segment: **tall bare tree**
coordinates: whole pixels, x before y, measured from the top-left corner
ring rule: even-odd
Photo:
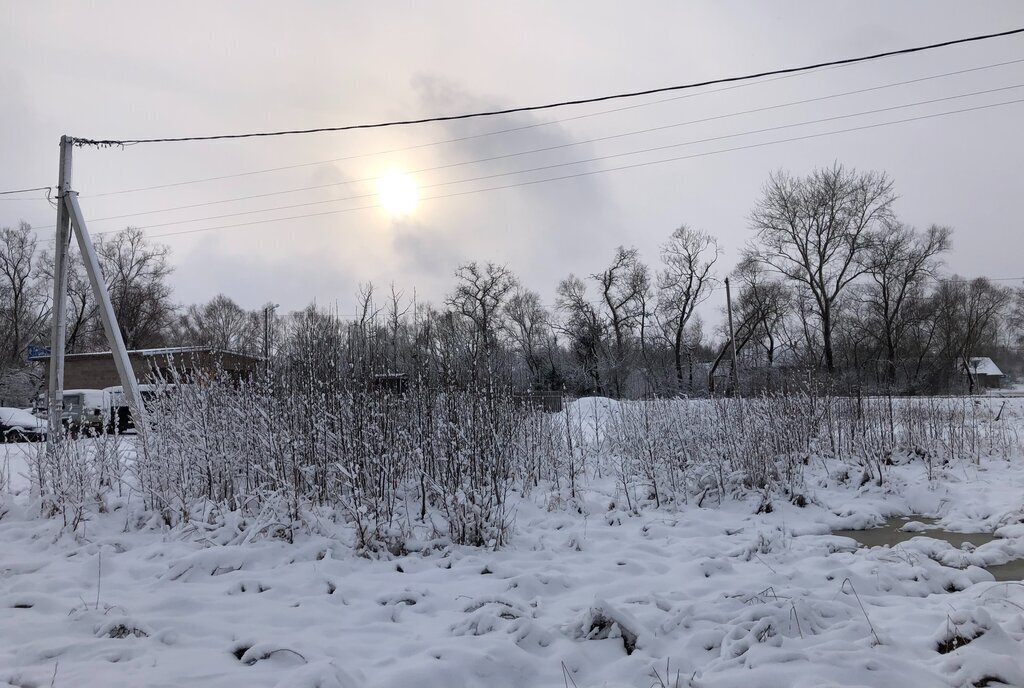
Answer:
[[[765,356],[765,362],[769,367],[773,365],[778,351],[785,336],[783,329],[784,322],[792,311],[792,301],[790,290],[780,281],[769,279],[757,261],[743,260],[734,273],[740,286],[736,301],[736,310],[741,331],[745,326],[749,331],[750,337],[759,344]]]
[[[697,307],[709,297],[715,280],[713,269],[720,253],[717,240],[709,234],[682,225],[674,231],[667,242],[662,246],[661,259],[664,266],[658,275],[658,308],[669,332],[677,381],[681,387],[684,382],[683,354],[686,347],[686,328]]]
[[[49,315],[50,306],[43,272],[40,268],[36,237],[28,223],[21,222],[18,228],[0,228],[0,322],[4,326],[0,330],[1,361],[15,363],[23,360],[25,347],[38,335]]]
[[[406,317],[413,307],[412,302],[405,298],[404,290],[398,290],[392,281],[390,289],[390,296],[387,309],[387,324],[390,359],[390,373],[399,371],[400,336],[406,328]]]
[[[886,381],[891,386],[895,384],[897,375],[897,359],[911,324],[910,316],[917,312],[911,306],[912,300],[923,298],[923,282],[933,275],[940,263],[939,255],[949,249],[952,230],[948,227],[932,226],[924,233],[919,233],[907,225],[896,223],[886,229],[868,249],[865,262],[871,282],[864,294],[867,309],[871,315],[867,331],[875,337],[883,348],[886,364]]]
[[[550,315],[543,305],[539,293],[519,287],[514,292],[508,300],[506,307],[511,338],[516,344],[528,370],[533,386],[540,387],[542,379],[543,361],[542,350],[549,343]]]
[[[836,163],[832,167],[816,170],[806,177],[798,178],[782,171],[772,173],[751,216],[751,225],[756,234],[756,241],[748,247],[748,255],[807,289],[812,296],[814,309],[820,325],[825,366],[830,373],[835,371],[835,357],[833,347],[833,330],[836,305],[845,288],[866,270],[865,253],[876,239],[876,230],[892,221],[893,184],[886,174],[877,172],[859,173]]]
[[[969,366],[970,358],[994,347],[998,342],[1002,317],[1012,301],[1012,291],[994,284],[986,278],[963,280],[955,277],[941,282],[936,292],[938,327],[940,331],[939,339],[948,369],[953,369],[948,363],[955,363],[960,371],[967,373],[969,389],[973,394],[975,381]]]
[[[504,315],[503,307],[507,297],[517,283],[516,278],[506,266],[489,262],[482,267],[474,261],[461,265],[456,272],[457,284],[453,293],[447,300],[448,306],[472,324],[474,333],[473,350],[473,364],[474,378],[478,378],[483,366],[489,365],[496,346]]]
[[[220,293],[205,305],[190,305],[181,317],[179,323],[182,338],[192,344],[209,346],[220,350],[244,352],[259,355],[262,351],[262,325],[260,314],[247,311],[227,296]]]
[[[99,316],[97,302],[81,261],[72,259],[68,263],[67,312],[67,353],[73,353],[90,350],[98,346],[102,347],[102,327]]]
[[[587,382],[587,387],[594,391],[601,392],[604,388],[604,381],[601,372],[601,361],[604,355],[607,324],[603,317],[587,298],[586,285],[578,276],[570,275],[558,284],[556,307],[563,315],[559,329],[566,339],[571,356],[582,372]]]
[[[102,271],[122,335],[128,349],[161,345],[172,322],[175,308],[168,280],[173,270],[169,261],[170,249],[167,245],[150,242],[138,228],[128,228],[124,231],[101,237],[95,245]]]
[[[623,389],[623,369],[629,354],[629,338],[640,326],[645,314],[646,295],[650,288],[650,277],[646,266],[640,261],[637,249],[618,246],[610,264],[605,270],[590,276],[598,285],[602,304],[613,339],[610,366],[616,395],[621,397]]]

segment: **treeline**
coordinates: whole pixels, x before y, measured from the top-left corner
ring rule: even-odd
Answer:
[[[401,374],[412,384],[448,388],[504,388],[634,397],[727,392],[734,385],[730,361],[735,348],[740,386],[746,391],[784,389],[818,376],[843,389],[921,393],[969,390],[975,379],[960,372],[970,357],[990,355],[1009,371],[1019,366],[1018,348],[1024,338],[1024,289],[1004,287],[985,278],[965,280],[942,273],[943,259],[951,247],[952,229],[940,225],[918,230],[901,222],[894,212],[895,191],[886,173],[855,171],[837,164],[799,177],[782,171],[770,176],[750,214],[751,238],[738,265],[729,270],[720,263],[721,248],[713,233],[682,225],[669,234],[653,264],[646,263],[635,248],[619,247],[606,264],[585,275],[569,275],[558,283],[553,303],[547,303],[504,265],[472,262],[459,266],[449,295],[439,304],[418,303],[408,291],[364,285],[356,296],[358,313],[342,315],[316,306],[285,316],[269,308],[247,311],[222,294],[203,305],[176,305],[170,285],[170,249],[132,229],[99,238],[96,250],[127,347],[202,345],[260,355],[266,346],[280,375],[317,384],[367,384]],[[38,388],[40,373],[26,362],[26,347],[49,342],[52,292],[51,258],[37,234],[24,223],[0,230],[0,403],[25,403]],[[95,303],[80,263],[72,259],[68,304],[68,352],[107,349]],[[732,299],[732,332],[725,313],[707,313],[707,301],[728,277]]]

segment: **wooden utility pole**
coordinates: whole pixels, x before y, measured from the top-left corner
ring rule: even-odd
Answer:
[[[732,311],[730,286],[728,277],[724,279],[726,291],[728,320],[731,355],[731,368],[734,393],[739,395],[739,382],[736,345]]]
[[[90,284],[98,306],[104,330],[122,385],[123,394],[134,419],[137,430],[145,441],[145,412],[139,392],[138,386],[100,268],[98,258],[91,240],[75,191],[71,190],[73,138],[62,135],[58,197],[57,240],[55,252],[54,289],[51,341],[48,419],[49,423],[48,446],[51,450],[59,440],[62,432],[65,338],[66,333],[67,253],[70,237],[70,229],[74,230]]]

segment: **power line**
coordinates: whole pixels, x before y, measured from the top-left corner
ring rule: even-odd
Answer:
[[[804,74],[791,74],[765,80],[757,84],[743,83],[699,93],[688,94],[641,103],[530,124],[406,146],[385,149],[335,158],[319,160],[190,180],[83,195],[83,197],[94,198],[169,188],[288,170],[378,156],[467,141],[521,131],[647,107],[654,105],[718,93],[801,76]],[[966,72],[1020,62],[1024,60],[1016,60],[964,70]]]
[[[1023,103],[1024,98],[1007,101],[865,125],[826,132],[817,133],[699,153],[570,174],[426,197],[418,200],[432,200],[533,185],[661,164],[787,143],[917,121]],[[150,238],[158,238],[314,217],[318,217],[376,208],[378,203],[343,209],[224,225],[150,235]],[[623,156],[630,152],[597,158],[448,182],[422,187],[428,188],[511,175]],[[248,214],[312,205],[316,203],[337,202],[371,197],[376,194],[365,194],[356,196],[241,213]],[[796,124],[718,137],[705,140],[664,146],[649,150],[663,149],[707,141],[733,137],[800,125]],[[223,218],[227,216],[210,216],[190,220],[137,227],[137,229],[146,229],[198,221]],[[115,233],[122,230],[95,231],[98,235]],[[819,121],[826,121],[856,115],[845,115]],[[817,123],[818,120],[801,124]],[[895,106],[890,109],[907,106]],[[38,230],[43,227],[31,227]]]
[[[47,186],[43,187],[38,187],[14,190],[0,191],[0,196],[17,194],[20,193],[27,193],[37,191],[48,191],[53,187]],[[13,199],[16,200],[35,200],[33,199]]]
[[[522,174],[596,162],[728,139],[880,113],[963,98],[1021,88],[1024,84],[1014,85],[875,109],[758,129],[683,142],[651,147],[643,149],[529,168],[422,185],[420,189],[431,189]],[[149,229],[284,210],[370,198],[375,197],[376,193],[365,193],[351,196],[201,217],[138,226],[137,229]],[[373,181],[373,177],[351,181],[273,192],[226,200],[130,214],[97,218],[93,222],[120,219],[238,200],[244,200],[300,191]],[[412,174],[514,156],[522,153],[515,153],[472,161],[455,163],[412,171]],[[586,143],[624,136],[629,134],[621,134],[579,143]],[[548,150],[565,146],[555,146],[537,150]],[[31,227],[38,230],[43,227]]]
[[[717,84],[745,81],[776,75],[798,73],[826,67],[859,63],[894,56],[911,54],[956,45],[982,41],[1024,33],[1024,27],[1010,30],[962,38],[925,45],[795,67],[777,69],[744,75],[713,79],[704,81],[580,99],[554,102],[545,104],[416,119],[388,121],[375,123],[251,133],[141,139],[100,139],[73,138],[73,143],[78,146],[92,145],[100,147],[134,145],[148,143],[163,143],[272,137],[381,128],[470,119],[535,111],[637,97],[667,92],[686,90]]]
[[[742,83],[698,93],[693,93],[626,106],[520,126],[406,146],[380,150],[335,158],[319,160],[190,180],[90,194],[82,197],[92,198],[163,189],[295,169],[396,153],[483,138],[626,111],[696,97],[718,93],[801,76],[807,73],[798,73],[779,76],[756,83]],[[1024,58],[984,65],[887,85],[873,88],[879,89],[959,75],[1024,62]],[[823,98],[828,98],[860,92],[856,91]],[[833,69],[850,65],[838,65],[824,69]],[[218,203],[228,201],[214,201]]]
[[[963,70],[822,96],[779,104],[631,131],[567,143],[524,150],[504,154],[411,170],[407,174],[417,174],[568,148],[713,121],[800,105],[897,87],[950,76],[986,68],[979,67],[968,70]],[[118,215],[96,218],[94,222],[113,220],[176,211],[301,192],[363,183],[373,181],[373,177],[275,191]],[[373,194],[292,205],[265,210],[284,209],[368,197]],[[994,90],[976,92],[921,102],[897,107],[905,107],[988,93]],[[1022,59],[1001,63],[993,66],[1024,62]],[[255,210],[233,214],[238,215],[265,211]],[[696,143],[717,139],[705,139]],[[869,114],[877,111],[854,114]],[[758,130],[751,133],[758,133],[765,130]]]
[[[1024,97],[1019,99],[973,106],[964,109],[860,126],[793,137],[735,146],[707,152],[601,169],[545,178],[453,192],[421,199],[421,201],[432,201],[440,199],[447,199],[484,192],[564,180],[644,167],[713,156],[772,145],[841,134],[942,117],[991,109],[997,107],[1024,102]],[[224,229],[315,217],[321,217],[377,208],[379,204],[374,204],[323,212],[242,222],[153,234],[147,234],[152,239],[161,239],[166,237]],[[99,234],[115,233],[120,230],[96,231]]]

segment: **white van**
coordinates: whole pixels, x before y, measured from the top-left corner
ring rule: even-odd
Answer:
[[[123,386],[112,386],[102,390],[104,408],[106,413],[107,431],[122,433],[135,427],[127,401],[124,395]],[[143,405],[155,398],[157,394],[168,393],[177,386],[173,384],[139,384],[138,387]]]
[[[104,391],[96,389],[71,389],[63,391],[63,403],[62,422],[73,432],[101,432],[104,426],[105,414],[109,412],[109,407],[106,403]]]

